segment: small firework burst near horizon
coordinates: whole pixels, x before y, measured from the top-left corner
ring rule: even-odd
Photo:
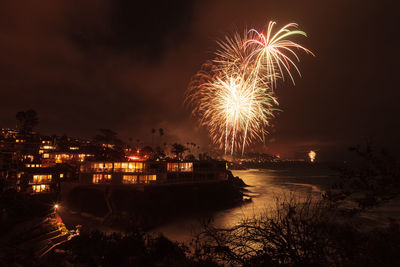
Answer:
[[[198,73],[193,77],[186,93],[185,101],[192,109],[192,114],[198,118],[200,125],[206,127],[210,134],[212,141],[227,153],[233,155],[236,150],[240,149],[243,156],[245,147],[256,140],[263,140],[267,134],[270,121],[278,110],[279,103],[274,93],[278,81],[288,75],[294,85],[294,79],[291,69],[295,70],[300,76],[300,72],[295,63],[300,60],[293,49],[301,50],[313,55],[311,51],[286,38],[295,35],[307,36],[303,31],[297,30],[297,24],[293,23],[288,24],[275,33],[273,33],[274,22],[270,22],[265,33],[252,29],[241,35],[236,33],[231,37],[226,36],[223,41],[218,41],[219,50],[215,53],[216,57],[211,61],[206,62]]]
[[[308,154],[310,161],[310,162],[314,162],[316,157],[316,152],[312,150],[310,150]]]

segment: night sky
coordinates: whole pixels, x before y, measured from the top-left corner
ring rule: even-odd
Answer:
[[[0,127],[15,127],[15,112],[32,108],[38,112],[40,121],[38,130],[45,134],[63,134],[91,138],[99,128],[111,128],[126,140],[130,138],[150,141],[152,128],[164,128],[167,142],[194,142],[206,148],[209,143],[206,131],[198,128],[188,109],[183,104],[183,96],[192,75],[196,73],[204,61],[213,58],[217,40],[237,30],[242,32],[245,27],[262,30],[271,19],[277,21],[279,27],[291,22],[297,22],[309,37],[295,40],[314,51],[316,58],[302,54],[300,66],[303,77],[293,86],[288,82],[279,84],[277,92],[283,112],[274,120],[267,146],[257,144],[253,147],[261,151],[280,154],[284,157],[295,157],[311,149],[318,149],[324,159],[338,159],[346,147],[371,139],[379,146],[399,148],[400,126],[399,88],[398,9],[389,1],[320,1],[243,1],[235,0],[213,1],[169,1],[151,2],[92,0],[83,1],[65,0],[43,0],[39,1],[3,1],[0,5]]]

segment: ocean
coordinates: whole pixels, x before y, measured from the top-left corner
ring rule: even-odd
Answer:
[[[232,171],[233,175],[239,177],[248,185],[246,194],[253,200],[240,206],[218,211],[198,214],[187,217],[180,217],[156,229],[152,232],[161,233],[172,240],[182,242],[189,242],[193,239],[193,235],[200,231],[203,223],[211,219],[212,224],[218,227],[228,227],[236,224],[245,218],[259,215],[259,214],[271,211],[276,205],[278,199],[293,197],[301,199],[306,198],[310,196],[318,198],[325,190],[329,188],[338,176],[338,173],[328,168],[317,168],[313,166],[289,168],[275,170],[265,169],[258,169],[238,170]]]

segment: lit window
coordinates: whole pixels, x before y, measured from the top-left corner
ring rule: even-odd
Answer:
[[[43,156],[43,158],[47,159],[48,157],[49,159],[49,154],[48,153],[44,153]]]
[[[167,171],[170,172],[178,172],[179,170],[179,164],[177,163],[167,163]]]
[[[33,192],[38,193],[42,192],[46,192],[50,191],[50,187],[49,185],[41,184],[39,185],[32,185],[32,188]]]
[[[193,163],[191,162],[186,162],[184,163],[179,163],[179,171],[184,172],[193,172]]]
[[[111,182],[111,178],[112,178],[111,174],[93,174],[93,182],[94,184],[105,183]]]
[[[102,179],[103,175],[101,174],[93,174],[93,183],[96,184],[100,183]]]
[[[151,183],[152,181],[156,181],[156,175],[139,175],[139,182],[142,183]]]
[[[33,175],[33,182],[34,184],[41,183],[46,183],[51,182],[52,178],[52,175]]]
[[[60,175],[60,178],[64,178],[64,174],[62,172]]]
[[[138,177],[135,175],[124,175],[123,178],[123,184],[134,184],[138,182]]]
[[[136,170],[134,171],[139,172],[143,172],[144,164],[141,162],[136,162],[135,166],[136,168]]]
[[[105,163],[104,165],[106,169],[112,169],[113,168],[113,164],[111,163]]]

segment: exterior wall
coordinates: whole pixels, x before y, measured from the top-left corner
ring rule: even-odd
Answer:
[[[133,184],[150,183],[159,179],[163,179],[164,175],[158,175],[160,172],[159,165],[151,162],[135,161],[129,162],[87,162],[81,166],[80,179],[81,183],[90,184],[96,183],[99,184]],[[123,179],[125,175],[127,179]]]
[[[80,182],[86,184],[108,184],[112,185],[125,184],[142,184],[165,183],[172,183],[190,181],[227,180],[226,166],[226,162],[216,161],[199,161],[187,162],[189,161],[155,162],[131,161],[129,162],[87,162],[82,165],[80,171]]]

